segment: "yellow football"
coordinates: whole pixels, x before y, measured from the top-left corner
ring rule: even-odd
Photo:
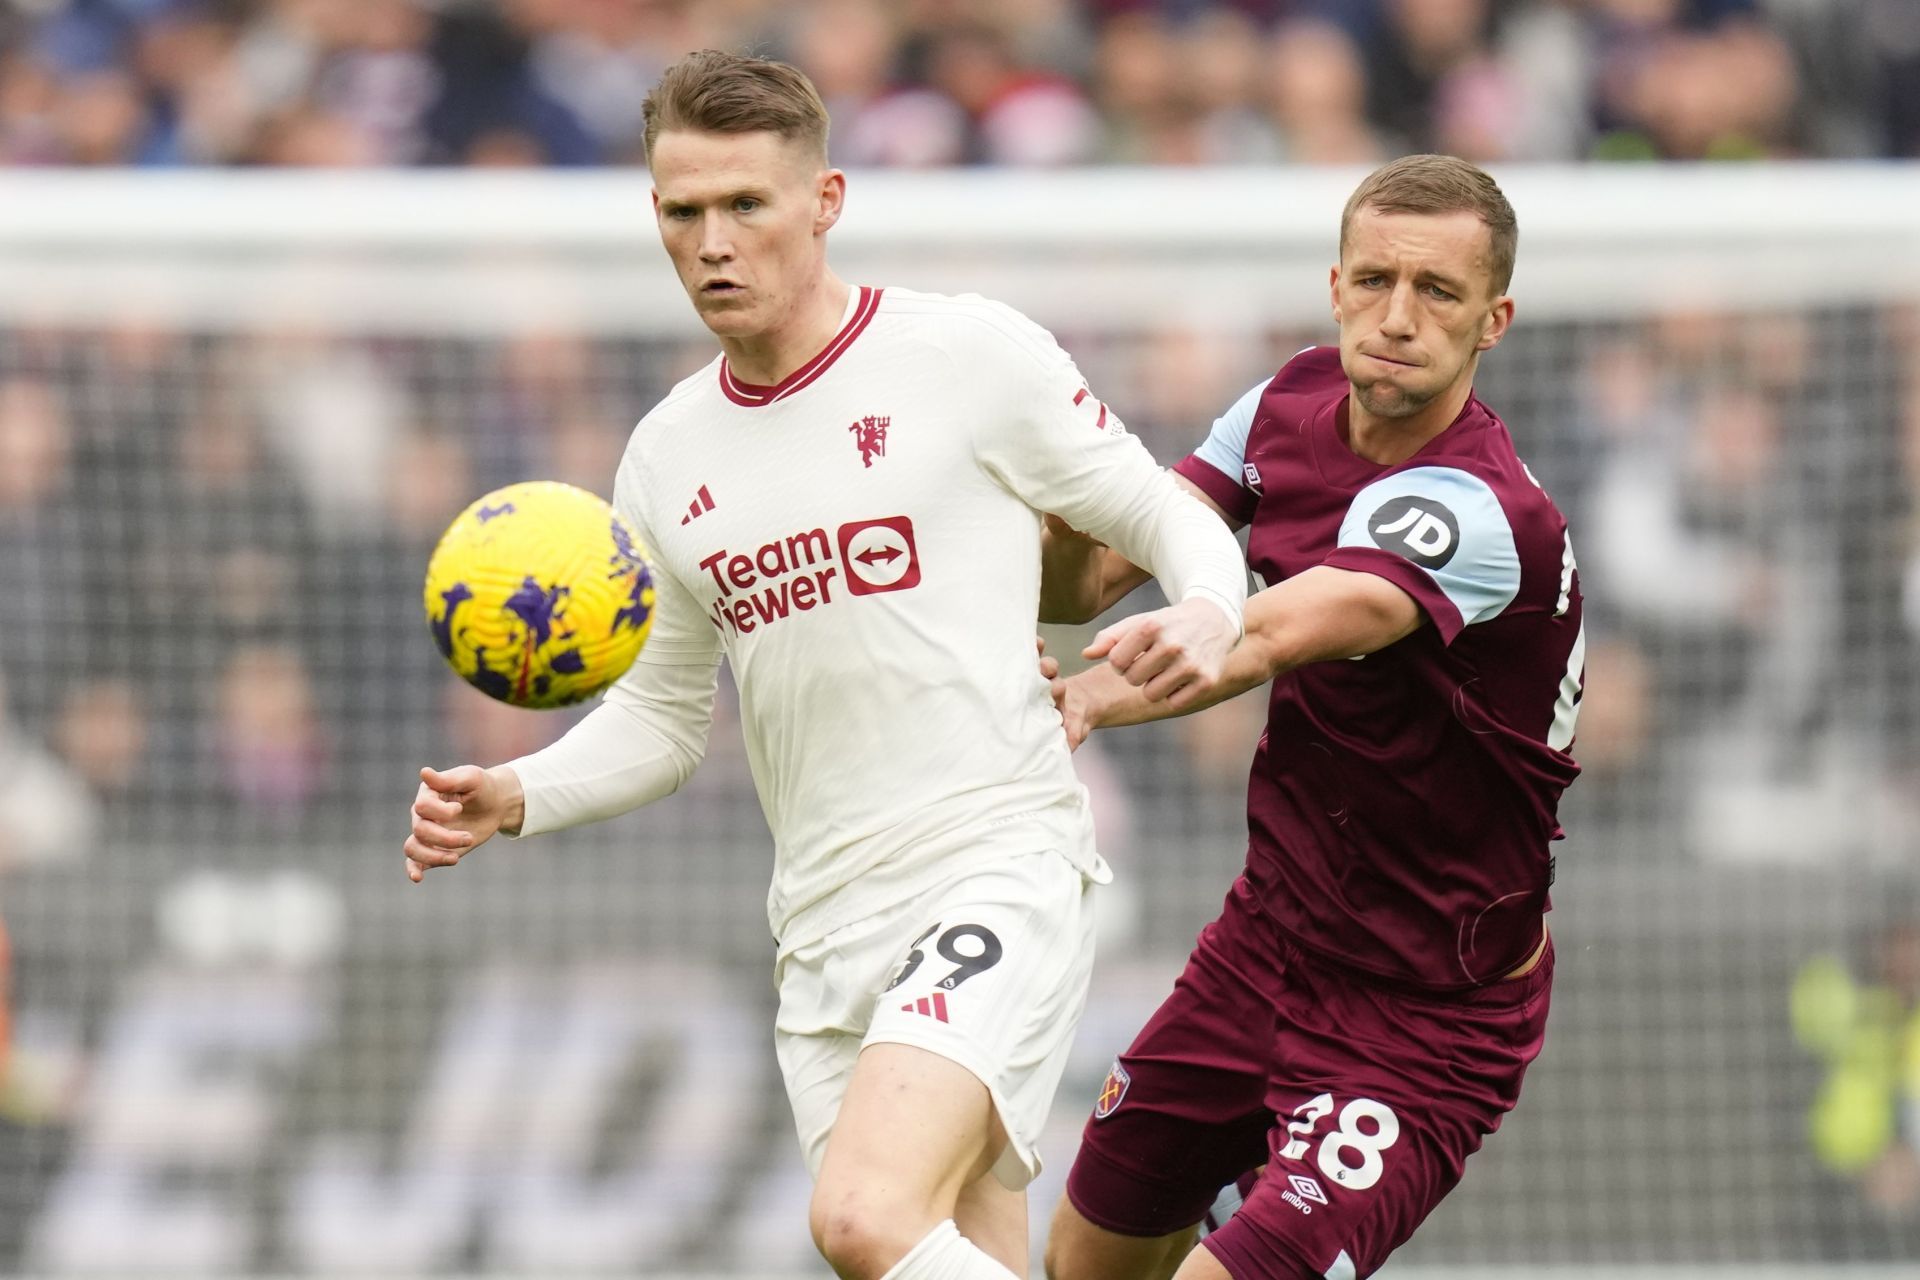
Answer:
[[[574,704],[602,692],[630,667],[649,634],[655,597],[646,549],[632,530],[600,497],[566,483],[537,481],[509,485],[479,498],[451,523],[430,558],[423,592],[430,632],[443,657],[464,680],[496,699],[525,708],[553,708]]]

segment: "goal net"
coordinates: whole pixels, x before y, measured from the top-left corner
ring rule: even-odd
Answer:
[[[680,796],[612,823],[483,853],[416,888],[400,872],[406,808],[419,764],[499,760],[544,744],[571,719],[495,706],[441,666],[421,616],[420,581],[434,537],[472,496],[518,478],[560,478],[606,494],[630,424],[712,352],[657,247],[644,175],[9,175],[0,225],[0,908],[10,943],[11,1039],[0,1087],[0,1274],[823,1276],[805,1230],[807,1189],[772,1053],[767,839],[724,690],[705,763]],[[1920,172],[1784,167],[1503,172],[1522,224],[1515,330],[1484,362],[1479,387],[1570,518],[1589,608],[1588,684],[1552,917],[1560,955],[1550,1034],[1520,1105],[1388,1275],[1868,1275],[1920,1256],[1920,564]],[[1339,210],[1358,173],[1283,171],[856,175],[833,261],[850,281],[1000,297],[1054,329],[1102,396],[1167,464],[1198,444],[1214,416],[1301,346],[1332,340],[1326,293]],[[1094,995],[1055,1111],[1033,1217],[1044,1224],[1105,1067],[1164,994],[1244,856],[1244,780],[1263,707],[1251,697],[1185,721],[1104,735],[1078,757],[1115,868]]]

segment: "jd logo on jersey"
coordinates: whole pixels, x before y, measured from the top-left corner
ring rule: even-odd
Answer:
[[[839,553],[846,572],[850,595],[864,595],[903,590],[916,586],[922,578],[910,517],[899,516],[844,524],[838,530]]]
[[[1416,496],[1401,496],[1389,500],[1376,510],[1368,521],[1368,531],[1378,547],[1402,556],[1429,570],[1439,569],[1451,560],[1459,545],[1459,525],[1449,509],[1435,500]]]

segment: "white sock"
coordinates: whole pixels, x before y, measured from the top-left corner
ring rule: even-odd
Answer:
[[[1014,1274],[960,1235],[953,1220],[948,1219],[936,1226],[885,1275],[881,1280],[1020,1280]]]

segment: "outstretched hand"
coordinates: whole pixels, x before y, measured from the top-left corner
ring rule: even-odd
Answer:
[[[1220,681],[1224,660],[1238,639],[1238,629],[1226,611],[1208,599],[1195,598],[1164,608],[1128,617],[1102,630],[1083,652],[1088,659],[1103,658],[1150,702],[1165,700],[1173,707],[1185,707],[1212,690]]]
[[[523,813],[523,797],[517,776],[508,768],[490,770],[472,765],[462,765],[443,771],[424,766],[420,771],[421,782],[411,811],[411,832],[404,845],[407,877],[418,884],[430,867],[452,866],[506,825],[517,830]]]

